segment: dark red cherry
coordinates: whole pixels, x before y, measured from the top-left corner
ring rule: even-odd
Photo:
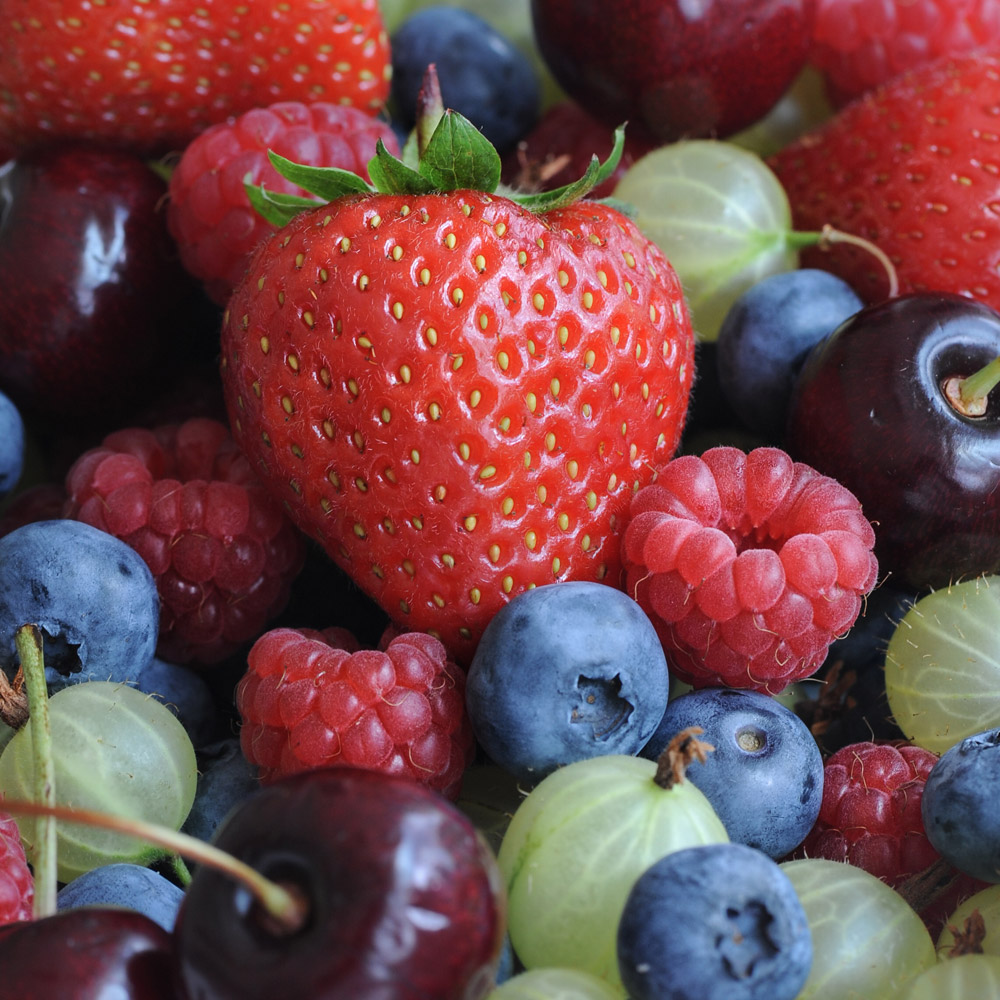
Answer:
[[[0,388],[22,408],[48,421],[78,425],[103,415],[123,413],[130,405],[159,394],[165,372],[176,368],[190,346],[192,321],[204,302],[192,279],[184,273],[165,227],[164,184],[143,160],[125,152],[104,150],[84,145],[63,145],[34,151],[0,168],[0,273],[3,277],[3,293],[0,297]]]
[[[813,19],[813,0],[603,0],[532,0],[531,7],[537,43],[550,69],[571,97],[612,126],[627,120],[642,124],[662,143],[685,137],[725,137],[759,120],[781,98],[805,64]]]
[[[879,567],[899,585],[921,588],[1000,571],[1000,408],[999,389],[986,397],[985,413],[973,417],[958,411],[946,392],[949,380],[967,378],[1000,356],[1000,314],[985,305],[954,295],[921,293],[898,297],[859,311],[812,351],[800,373],[792,399],[786,442],[792,456],[839,480],[859,498],[866,516],[874,523]]]
[[[83,907],[60,912],[44,919],[0,927],[0,997],[19,1000],[185,1000],[172,983],[172,938],[162,927],[134,910]]]
[[[192,1000],[273,1000],[279,996],[330,1000],[478,1000],[492,989],[504,925],[501,882],[493,855],[464,813],[425,786],[381,773],[336,767],[298,774],[267,785],[244,802],[219,829],[214,843],[305,899],[307,915],[298,929],[280,931],[244,889],[225,875],[199,867],[182,903],[175,930],[179,978]]]

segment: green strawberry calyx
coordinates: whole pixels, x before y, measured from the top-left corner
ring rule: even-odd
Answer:
[[[615,129],[613,150],[603,163],[595,154],[580,179],[547,192],[517,192],[500,185],[501,159],[495,148],[470,121],[456,111],[441,108],[432,98],[419,117],[417,126],[399,158],[390,153],[379,138],[374,155],[367,165],[371,185],[357,174],[339,168],[308,166],[296,163],[268,150],[269,160],[280,175],[316,197],[272,192],[264,184],[254,185],[247,180],[244,185],[254,210],[278,228],[288,223],[296,215],[345,196],[374,193],[416,195],[468,189],[500,194],[532,212],[546,212],[566,206],[580,199],[612,175],[620,159],[624,143],[624,125]]]

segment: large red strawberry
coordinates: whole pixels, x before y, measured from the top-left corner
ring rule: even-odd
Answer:
[[[630,498],[673,454],[682,428],[693,371],[693,334],[678,279],[667,260],[624,215],[601,203],[575,200],[614,168],[593,163],[584,184],[517,202],[496,194],[500,158],[471,125],[450,111],[442,117],[415,170],[382,151],[369,170],[377,187],[399,193],[372,192],[357,176],[336,171],[283,170],[300,185],[337,200],[296,216],[258,249],[230,302],[222,330],[223,378],[235,435],[263,478],[299,522],[403,628],[435,632],[457,659],[467,661],[486,622],[510,597],[532,586],[568,578],[620,582],[619,535]]]
[[[250,108],[285,100],[349,103],[376,113],[387,98],[390,72],[389,48],[377,0],[285,0],[281,3],[219,0],[0,0],[0,148],[18,149],[53,137],[99,138],[146,151],[180,149],[207,126]]]
[[[819,230],[825,223],[870,240],[888,254],[897,269],[901,292],[932,290],[958,293],[1000,306],[1000,49],[941,60],[913,71],[845,107],[827,123],[778,153],[769,161],[789,196],[796,229]],[[830,269],[850,282],[863,297],[873,301],[886,295],[886,273],[870,253],[840,243],[828,251],[810,250],[803,253],[803,264]]]

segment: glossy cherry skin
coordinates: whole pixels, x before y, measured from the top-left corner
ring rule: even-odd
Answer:
[[[615,0],[531,0],[534,31],[541,53],[556,79],[576,101],[612,126],[628,121],[642,124],[662,144],[686,137],[726,137],[762,118],[787,90],[806,62],[813,13],[812,0]]]
[[[808,356],[793,393],[785,446],[793,457],[840,481],[858,497],[865,514],[874,524],[880,569],[891,574],[897,584],[917,588],[946,585],[951,581],[1000,570],[1000,390],[993,390],[983,417],[964,417],[950,404],[941,387],[946,378],[969,376],[1000,355],[1000,313],[965,297],[918,292],[867,307],[848,320]]]
[[[0,301],[0,387],[23,408],[49,420],[90,421],[100,414],[121,413],[134,402],[157,394],[177,355],[183,356],[200,290],[183,271],[165,226],[164,184],[142,159],[127,153],[80,145],[62,145],[33,151],[0,168],[0,273],[4,285]]]
[[[132,910],[83,907],[59,912],[53,916],[0,928],[0,997],[21,1000],[185,1000],[172,983],[172,938],[163,928],[145,916]]]
[[[272,1000],[276,997],[319,998],[323,1000],[477,1000],[491,991],[504,928],[501,880],[493,856],[468,819],[445,799],[415,782],[377,772],[334,767],[293,775],[265,786],[240,805],[217,832],[216,845],[306,896],[309,914],[301,930],[285,935],[275,932],[244,890],[226,876],[199,867],[186,893],[175,928],[179,979],[191,1000]]]

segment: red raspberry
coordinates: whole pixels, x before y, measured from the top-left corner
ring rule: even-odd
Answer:
[[[0,813],[0,925],[32,920],[33,895],[33,876],[28,866],[16,821],[8,815]]]
[[[161,610],[158,655],[172,662],[210,664],[223,660],[259,634],[288,601],[291,583],[304,562],[304,540],[259,482],[224,424],[207,418],[193,418],[180,425],[165,425],[151,430],[132,428],[111,433],[100,446],[82,454],[67,473],[68,515],[123,539],[143,557],[157,581]]]
[[[945,55],[959,55],[1000,38],[1000,0],[824,0],[818,0],[809,61],[824,74],[830,99],[839,106],[905,71]]]
[[[873,530],[855,497],[844,486],[773,447],[760,447],[747,454],[734,447],[716,447],[700,456],[686,455],[672,460],[658,474],[656,482],[635,494],[623,542],[627,592],[638,602],[657,628],[675,674],[695,687],[727,686],[775,693],[819,668],[833,639],[854,624],[863,598],[877,578]]]
[[[594,155],[604,160],[613,148],[613,131],[575,102],[566,100],[551,106],[535,126],[503,160],[503,181],[521,190],[549,190],[572,182],[584,174]],[[611,195],[619,179],[634,162],[655,147],[656,143],[633,124],[627,127],[625,145],[620,162],[611,176],[590,193],[590,197],[599,198]]]
[[[849,863],[870,873],[896,888],[941,860],[926,836],[920,811],[925,781],[938,758],[933,752],[914,746],[864,742],[847,745],[831,755],[825,763],[823,795],[817,822],[793,856],[825,859]],[[952,913],[964,896],[971,895],[984,885],[949,868],[950,882],[943,893],[916,903],[923,919],[936,927]]]
[[[167,220],[169,230],[179,246],[182,263],[191,274],[202,281],[210,297],[222,306],[244,273],[249,252],[275,228],[252,209],[243,186],[248,174],[251,184],[264,184],[273,192],[306,195],[303,190],[281,177],[266,158],[268,149],[298,163],[313,166],[330,166],[352,171],[368,179],[367,164],[374,154],[379,137],[389,151],[399,155],[398,140],[389,125],[354,107],[321,102],[314,103],[280,102],[265,108],[255,108],[231,120],[209,127],[188,145],[171,176]]]
[[[241,743],[246,759],[259,767],[262,781],[322,766],[353,766],[410,777],[456,799],[464,771],[471,759],[473,739],[464,704],[465,675],[447,658],[443,643],[426,633],[397,634],[379,650],[361,650],[352,636],[345,639],[342,631],[280,628],[264,633],[250,649],[247,672],[237,686],[236,701],[242,720]]]

